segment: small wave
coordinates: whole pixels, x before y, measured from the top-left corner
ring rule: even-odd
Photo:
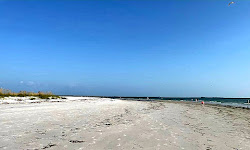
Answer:
[[[226,106],[239,107],[250,108],[250,105],[249,104],[239,103],[231,103],[229,102],[225,103],[219,102],[211,101],[207,103],[212,104],[216,104]]]

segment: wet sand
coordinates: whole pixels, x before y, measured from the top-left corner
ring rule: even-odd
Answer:
[[[221,106],[203,105],[190,103],[167,101],[169,102],[155,102],[133,101],[117,100],[97,98],[83,98],[69,97],[65,102],[51,102],[16,104],[0,104],[0,149],[54,149],[58,150],[65,149],[85,149],[89,150],[112,149],[122,149],[126,150],[133,149],[145,149],[147,150],[158,149],[167,150],[165,149],[177,150],[181,149],[196,150],[226,150],[235,149],[250,150],[250,109],[230,108]]]

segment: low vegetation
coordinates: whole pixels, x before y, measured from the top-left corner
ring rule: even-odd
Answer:
[[[40,91],[36,93],[34,92],[21,91],[17,93],[11,91],[11,90],[0,88],[0,98],[9,97],[9,96],[18,97],[24,97],[29,96],[38,97],[42,99],[51,99],[49,98],[55,99],[60,98],[59,96],[55,95],[51,92],[42,92]]]

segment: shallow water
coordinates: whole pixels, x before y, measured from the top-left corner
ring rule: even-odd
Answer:
[[[196,99],[197,99],[198,102],[204,101],[205,103],[212,104],[216,104],[225,106],[242,107],[246,108],[250,108],[250,103],[248,103],[248,100],[250,100],[250,98],[248,99],[244,98],[182,98],[164,97],[142,97],[138,98],[136,97],[132,97],[130,98],[123,98],[121,99],[134,100],[165,100],[182,101],[191,101],[195,102]]]

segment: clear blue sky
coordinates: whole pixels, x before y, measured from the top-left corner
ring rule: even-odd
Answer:
[[[23,90],[38,91],[51,91],[57,94],[106,95],[137,96],[212,96],[235,97],[250,97],[250,0],[235,0],[236,4],[228,7],[229,0],[178,0],[174,1],[162,0],[66,0],[59,1],[53,0],[0,0],[0,87],[11,89],[15,91]]]

